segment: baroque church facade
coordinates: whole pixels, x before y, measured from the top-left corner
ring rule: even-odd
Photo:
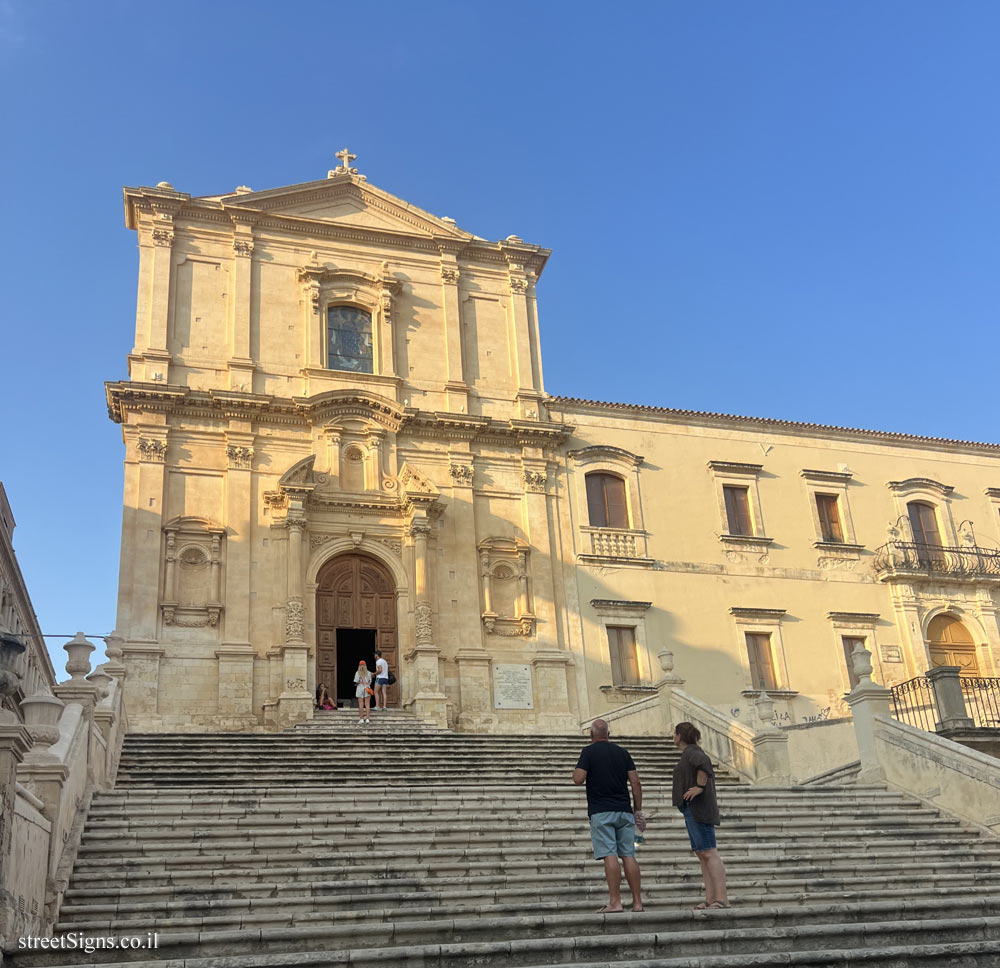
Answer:
[[[676,668],[692,693],[729,716],[746,718],[762,692],[777,701],[779,723],[842,717],[853,671],[847,656],[860,641],[870,650],[882,683],[902,682],[942,663],[990,677],[1000,668],[1000,446],[551,396],[543,386],[537,290],[549,251],[515,237],[489,242],[369,184],[345,150],[327,178],[276,189],[195,198],[168,185],[124,189],[126,226],[139,236],[137,320],[126,380],[107,384],[108,415],[123,429],[125,482],[116,644],[122,648],[131,728],[141,731],[282,729],[311,717],[317,682],[346,701],[358,663],[380,649],[397,677],[389,703],[458,730],[557,733],[648,699],[665,670]]]

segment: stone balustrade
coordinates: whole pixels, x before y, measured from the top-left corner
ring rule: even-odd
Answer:
[[[71,872],[92,793],[112,787],[128,724],[123,699],[124,668],[113,636],[108,638],[108,662],[92,671],[90,657],[96,647],[80,633],[66,645],[68,680],[58,685],[49,675],[24,676],[26,647],[15,635],[5,634],[0,649],[0,792],[0,805],[5,822],[0,827],[0,951],[11,946],[19,937],[50,934]]]

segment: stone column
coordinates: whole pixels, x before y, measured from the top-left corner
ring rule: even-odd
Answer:
[[[413,522],[410,531],[414,541],[414,589],[415,647],[409,655],[416,681],[412,699],[414,710],[419,717],[447,727],[447,697],[441,690],[438,664],[440,651],[434,643],[431,603],[429,599],[428,572],[428,540],[431,526],[424,518]]]
[[[313,698],[307,689],[308,675],[308,648],[304,634],[304,610],[302,586],[304,514],[301,509],[289,511],[287,520],[288,540],[287,573],[287,598],[282,658],[283,688],[278,700],[278,724],[281,729],[312,718],[313,710]]]
[[[384,433],[376,431],[369,431],[368,440],[371,453],[371,477],[370,488],[381,493],[383,477],[383,452],[382,448],[384,437]]]
[[[875,719],[879,716],[886,717],[890,715],[891,690],[884,688],[871,680],[872,666],[870,652],[859,642],[852,654],[852,662],[859,681],[846,699],[853,716],[861,766],[858,781],[862,783],[883,781],[884,777],[875,740]]]
[[[447,369],[446,395],[449,412],[468,413],[468,399],[469,389],[464,377],[462,330],[460,314],[459,287],[460,271],[454,254],[443,251],[440,270],[442,283],[442,305],[445,328],[445,357]]]
[[[164,603],[177,603],[175,582],[176,546],[176,532],[169,529],[166,533],[166,550],[164,580],[163,597]]]
[[[334,488],[339,489],[340,485],[341,465],[341,428],[326,428],[325,433],[327,443],[328,465],[328,476]]]
[[[234,254],[229,342],[231,357],[228,364],[230,389],[247,392],[253,392],[253,375],[255,366],[250,354],[252,263],[254,244],[252,225],[234,219]]]
[[[254,452],[254,439],[249,422],[231,419],[231,428],[226,435],[227,472],[226,476],[228,536],[224,620],[225,638],[215,655],[218,665],[217,723],[220,727],[233,729],[256,725],[257,721],[253,707],[253,672],[255,655],[249,639],[251,599],[251,573],[250,569],[252,528],[251,481]],[[217,584],[221,570],[216,549],[217,535],[213,535],[211,578],[214,595],[218,595]]]
[[[513,347],[519,398],[522,393],[526,393],[528,401],[536,397],[537,380],[533,370],[531,348],[532,343],[530,321],[527,301],[528,281],[524,266],[516,253],[507,253],[509,270],[510,297],[514,338]]]
[[[931,684],[934,694],[938,720],[935,724],[935,730],[939,732],[958,729],[972,729],[975,725],[966,708],[959,675],[960,666],[939,666],[927,671],[926,675]]]

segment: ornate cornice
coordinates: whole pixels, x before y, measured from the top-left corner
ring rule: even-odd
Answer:
[[[644,460],[643,456],[634,454],[622,448],[608,445],[594,445],[568,452],[568,456],[575,461],[582,464],[597,461],[610,461],[620,463],[628,463],[638,467]]]
[[[710,460],[707,465],[713,472],[731,475],[748,476],[755,476],[759,474],[762,469],[762,464],[717,460]]]
[[[778,621],[785,615],[787,610],[783,609],[767,608],[731,607],[729,610],[730,614],[737,618],[744,619]]]
[[[810,469],[801,469],[800,476],[807,481],[818,483],[829,483],[846,484],[850,482],[853,477],[852,472],[839,472]]]
[[[900,481],[891,481],[886,485],[893,493],[901,496],[921,491],[928,491],[943,497],[951,495],[954,490],[953,486],[946,485],[929,478],[916,477]]]
[[[548,409],[559,412],[590,411],[604,412],[608,411],[661,418],[685,424],[722,425],[739,430],[762,428],[779,432],[786,431],[817,438],[838,437],[899,445],[920,445],[948,451],[956,446],[975,451],[1000,452],[1000,443],[992,443],[923,436],[894,432],[801,422],[771,418],[679,409],[637,404],[609,402],[563,396],[546,397],[545,404]]]

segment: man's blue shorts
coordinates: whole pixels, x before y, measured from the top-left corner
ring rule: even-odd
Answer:
[[[635,853],[635,829],[633,812],[611,811],[593,814],[590,818],[590,827],[595,860],[600,860],[607,856],[633,857]]]
[[[689,804],[685,803],[680,809],[684,817],[692,850],[697,851],[713,849],[717,846],[714,825],[697,822],[692,816]]]

